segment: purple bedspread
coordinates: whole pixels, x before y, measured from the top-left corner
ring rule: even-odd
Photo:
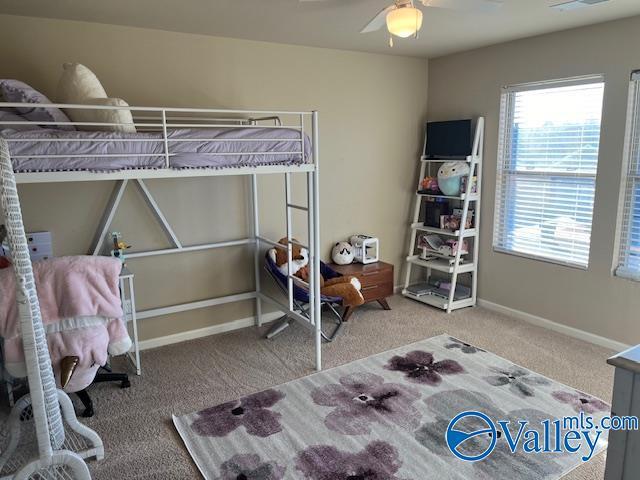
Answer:
[[[18,172],[79,170],[99,172],[138,168],[163,168],[165,164],[165,146],[161,133],[129,133],[98,131],[66,131],[47,129],[25,131],[3,130],[0,135],[8,141],[14,170]],[[311,162],[311,142],[306,135],[304,143],[304,157],[301,153],[300,131],[286,128],[231,128],[213,127],[204,129],[173,129],[168,132],[168,142],[171,168],[218,168],[269,165],[293,165]],[[58,155],[54,158],[39,158],[43,155]]]

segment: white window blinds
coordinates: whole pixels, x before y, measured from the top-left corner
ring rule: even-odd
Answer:
[[[616,271],[617,275],[640,281],[640,72],[635,72],[632,76],[630,89],[625,152],[626,172],[623,178],[622,217],[620,227],[620,238],[618,267]]]
[[[493,241],[495,250],[582,268],[588,267],[592,217],[599,146],[604,83],[602,76],[596,76],[504,88],[502,96],[497,173],[496,206]]]

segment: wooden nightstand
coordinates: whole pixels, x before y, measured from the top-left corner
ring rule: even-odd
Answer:
[[[366,302],[371,302],[376,301],[386,310],[391,310],[385,298],[393,295],[394,287],[394,265],[380,261],[379,262],[368,264],[353,263],[348,265],[342,265],[330,264],[329,267],[342,275],[356,276],[362,284],[362,294]]]

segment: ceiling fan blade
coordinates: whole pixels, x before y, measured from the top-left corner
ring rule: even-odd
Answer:
[[[504,2],[501,0],[421,0],[422,4],[427,7],[432,7],[449,9],[462,10],[472,12],[482,12],[480,13],[494,12],[498,10],[502,7]]]
[[[360,33],[367,33],[379,30],[385,25],[386,21],[386,17],[388,12],[396,8],[395,4],[394,4],[387,7],[382,10],[369,22],[364,26]]]

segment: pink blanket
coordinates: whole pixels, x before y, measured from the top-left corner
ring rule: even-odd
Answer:
[[[40,306],[55,373],[59,379],[59,362],[66,356],[80,356],[80,362],[66,390],[76,391],[86,387],[91,383],[99,366],[106,363],[108,354],[117,355],[129,350],[131,343],[124,323],[118,286],[121,264],[119,260],[108,257],[79,256],[75,257],[62,257],[33,263],[33,267]],[[25,376],[24,355],[22,347],[16,301],[15,278],[12,268],[0,270],[0,335],[4,339],[6,369],[14,376]]]

